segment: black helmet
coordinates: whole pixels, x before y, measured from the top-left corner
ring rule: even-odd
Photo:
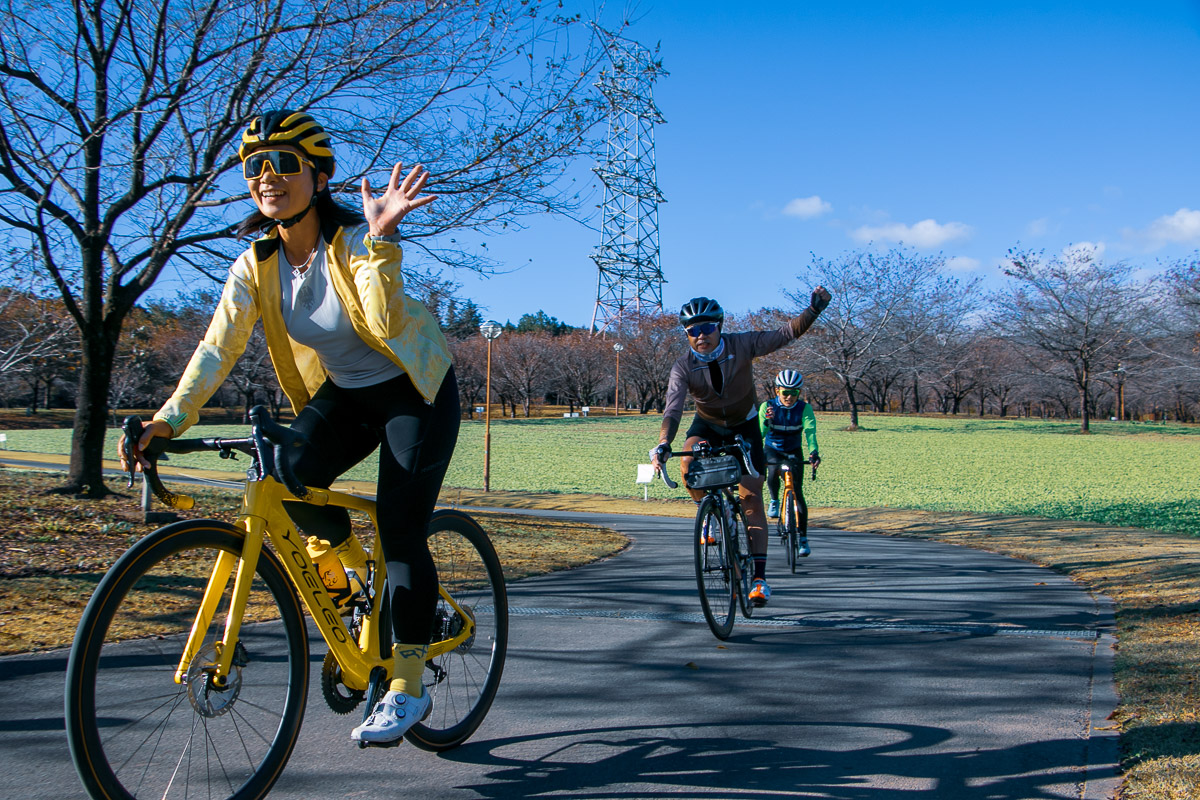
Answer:
[[[698,297],[690,300],[682,306],[680,313],[680,323],[685,328],[697,323],[708,322],[722,323],[724,318],[723,310],[718,302],[706,297]]]
[[[254,118],[243,135],[238,151],[240,159],[244,161],[251,150],[263,145],[282,144],[295,146],[310,157],[316,165],[317,170],[332,178],[335,171],[336,164],[330,136],[309,113],[281,109],[266,112]]]

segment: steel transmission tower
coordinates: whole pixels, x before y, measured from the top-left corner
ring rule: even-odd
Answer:
[[[654,125],[665,122],[652,97],[653,84],[659,76],[667,74],[658,59],[645,46],[609,33],[607,43],[609,63],[596,85],[609,103],[609,129],[606,159],[594,169],[605,187],[600,244],[591,257],[598,267],[598,288],[591,328],[595,333],[616,327],[627,312],[662,310],[662,277],[658,230],[658,204],[665,201],[657,187],[654,148]]]

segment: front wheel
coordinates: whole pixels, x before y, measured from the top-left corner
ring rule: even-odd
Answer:
[[[730,532],[732,544],[731,551],[737,567],[735,573],[738,578],[738,597],[741,610],[744,617],[749,618],[753,616],[754,607],[749,595],[753,587],[753,572],[754,566],[749,533],[744,513],[739,506],[733,506],[731,501],[731,507],[737,509]]]
[[[729,638],[734,623],[737,588],[731,561],[732,544],[727,527],[722,518],[722,504],[711,494],[702,500],[697,512],[693,538],[697,581],[703,614],[714,635],[722,640]]]
[[[82,615],[68,663],[65,692],[66,731],[74,764],[92,799],[217,797],[250,800],[264,797],[281,773],[296,742],[308,693],[308,642],[298,599],[274,554],[265,548],[258,559],[231,671],[223,687],[214,682],[209,668],[224,631],[234,580],[226,581],[213,617],[204,630],[203,644],[177,684],[174,675],[219,554],[241,555],[245,532],[219,521],[194,520],[177,523],[151,533],[128,550],[104,576]]]
[[[789,489],[784,492],[781,521],[786,533],[785,547],[789,566],[793,574],[797,572],[798,562],[797,552],[798,546],[797,518],[794,493]]]
[[[428,544],[436,566],[440,585],[454,600],[475,626],[475,633],[457,647],[427,662],[424,684],[433,701],[430,715],[405,735],[417,746],[430,751],[447,750],[465,741],[480,726],[492,703],[500,682],[505,660],[508,637],[508,611],[506,590],[499,558],[485,532],[471,517],[459,511],[441,510],[434,513],[429,526]],[[431,642],[435,643],[456,636],[468,621],[443,599],[439,599]]]

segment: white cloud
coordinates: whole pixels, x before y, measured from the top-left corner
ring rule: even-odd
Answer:
[[[952,222],[941,224],[932,219],[926,219],[910,226],[899,223],[890,223],[877,226],[862,226],[850,232],[851,236],[860,241],[902,242],[920,248],[936,248],[948,242],[968,238],[972,232],[972,227],[958,222]]]
[[[1049,220],[1045,217],[1033,220],[1028,224],[1027,229],[1029,235],[1035,237],[1043,236],[1047,233],[1049,225]]]
[[[946,260],[946,266],[949,270],[956,271],[969,271],[977,269],[980,265],[979,260],[965,256],[955,256]]]
[[[1143,231],[1125,231],[1126,235],[1144,241],[1150,249],[1156,249],[1168,244],[1187,244],[1200,242],[1200,210],[1181,208],[1173,214],[1162,216],[1155,220]]]
[[[796,217],[802,219],[810,219],[832,211],[832,205],[818,196],[814,195],[809,197],[794,199],[787,203],[783,210],[784,215]]]

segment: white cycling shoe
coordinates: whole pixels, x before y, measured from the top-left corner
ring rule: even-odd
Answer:
[[[797,555],[801,557],[806,557],[810,555],[811,551],[807,537],[800,537],[797,543]]]
[[[432,708],[432,699],[426,691],[418,698],[399,692],[389,690],[377,704],[366,720],[352,731],[351,739],[363,743],[374,744],[398,742],[411,727],[428,716]]]

